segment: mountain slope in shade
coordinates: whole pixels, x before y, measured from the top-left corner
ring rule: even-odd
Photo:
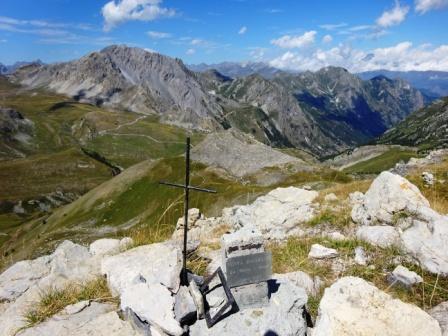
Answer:
[[[371,71],[359,73],[358,76],[364,80],[368,80],[381,75],[393,79],[401,79],[407,81],[414,87],[419,89],[427,95],[437,97],[448,96],[448,72],[438,71],[409,71],[405,72],[401,71],[378,70],[374,71]]]
[[[414,146],[418,146],[424,148],[439,148],[448,146],[448,96],[435,102],[429,106],[419,110],[413,113],[395,127],[386,132],[379,140],[378,143],[398,144]]]
[[[94,52],[75,61],[35,67],[20,68],[14,75],[17,81],[32,88],[42,87],[86,101],[101,105],[123,108],[133,111],[160,115],[163,121],[175,123],[195,128],[213,129],[220,126],[216,119],[223,113],[220,105],[215,102],[214,97],[205,92],[197,80],[195,74],[185,67],[182,61],[155,53],[148,52],[142,49],[123,46],[110,46],[98,52]]]
[[[274,81],[284,86],[295,96],[303,110],[311,114],[324,131],[332,133],[334,137],[340,139],[348,145],[354,145],[365,142],[379,135],[400,121],[412,112],[424,106],[427,100],[423,94],[402,80],[391,80],[385,77],[377,77],[368,81],[363,81],[343,68],[333,67],[327,67],[315,72],[307,72],[297,75],[284,75],[276,76]]]

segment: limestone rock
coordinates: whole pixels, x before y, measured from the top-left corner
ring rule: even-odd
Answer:
[[[439,216],[439,218],[431,222],[427,222],[418,220],[413,220],[413,225],[402,233],[401,236],[402,244],[405,250],[420,262],[421,266],[433,273],[448,276],[448,250],[446,247],[448,244],[448,216]]]
[[[394,227],[390,226],[361,226],[356,230],[356,234],[357,238],[368,242],[373,245],[379,246],[383,248],[399,245],[400,239],[399,233]]]
[[[364,266],[368,265],[367,264],[367,257],[364,248],[361,246],[359,246],[355,248],[355,256],[354,260],[356,264]]]
[[[73,243],[69,241],[65,241],[56,248],[55,252],[50,255],[42,257],[32,261],[27,261],[21,262],[12,266],[0,276],[0,292],[4,296],[4,300],[12,301],[2,308],[2,313],[0,316],[0,335],[10,336],[15,334],[16,331],[25,325],[23,315],[28,311],[30,306],[40,300],[41,293],[51,288],[62,288],[73,282],[82,283],[94,279],[100,275],[100,270],[99,259],[96,257],[92,257],[87,248]]]
[[[45,321],[31,328],[25,329],[17,334],[19,336],[33,336],[54,335],[77,336],[91,335],[108,336],[136,336],[138,335],[129,324],[120,319],[114,309],[114,305],[92,302],[87,304],[84,308],[78,311],[71,309],[68,307],[60,313]],[[71,313],[66,312],[71,311]]]
[[[308,255],[309,258],[320,259],[325,259],[334,258],[338,256],[339,254],[336,249],[328,248],[319,244],[313,244],[310,251]]]
[[[128,237],[125,237],[121,239],[119,243],[120,249],[120,251],[125,251],[133,246],[134,242],[132,238]]]
[[[89,245],[89,252],[93,255],[103,256],[104,255],[111,255],[116,254],[120,252],[120,240],[116,239],[105,238],[97,240]]]
[[[227,336],[268,335],[297,336],[306,336],[307,325],[303,315],[305,305],[307,301],[307,296],[304,289],[298,287],[285,280],[279,280],[276,284],[272,284],[274,288],[278,286],[275,291],[273,291],[268,305],[264,307],[246,309],[230,315],[216,324],[212,329],[208,329],[204,320],[198,320],[195,324],[190,327],[190,336],[214,335]]]
[[[160,284],[144,283],[140,283],[125,288],[121,296],[120,308],[124,311],[128,308],[132,310],[142,321],[145,321],[151,325],[170,335],[176,336],[180,336],[183,334],[183,330],[177,321],[175,320],[173,311],[174,301],[170,291],[164,286]]]
[[[195,319],[197,314],[196,307],[194,300],[189,291],[189,287],[181,286],[175,296],[174,308],[174,312],[175,318],[182,326],[187,322]]]
[[[345,277],[340,279],[330,287],[326,289],[320,305],[313,336],[381,336],[385,335],[394,336],[404,335],[423,336],[442,336],[438,322],[418,307],[393,298],[362,279],[354,277]]]
[[[434,184],[435,180],[435,179],[433,174],[425,171],[425,172],[422,173],[422,178],[425,184],[425,185],[432,186]]]
[[[333,231],[326,234],[324,235],[330,239],[338,241],[341,241],[347,239],[347,237],[343,234],[337,231]]]
[[[413,285],[423,282],[423,280],[421,276],[420,276],[416,273],[400,265],[399,265],[389,274],[388,278],[390,283],[397,283],[402,285],[406,287],[410,287]]]
[[[385,171],[380,174],[372,183],[369,189],[364,196],[363,202],[354,205],[351,215],[353,220],[357,223],[364,225],[376,225],[381,224],[394,225],[394,214],[402,212],[411,213],[418,213],[421,208],[429,207],[429,203],[426,199],[420,192],[418,188],[401,176]]]
[[[248,225],[257,227],[267,239],[283,240],[290,235],[299,234],[302,232],[298,225],[311,219],[314,214],[314,209],[311,202],[319,195],[316,191],[309,191],[293,187],[286,188],[278,188],[265,195],[258,198],[250,205],[242,205],[229,208],[223,210],[223,221],[232,225],[236,230]]]
[[[272,274],[272,278],[280,281],[284,281],[286,280],[290,282],[295,285],[304,289],[308,295],[315,296],[319,293],[320,289],[323,284],[322,280],[318,276],[312,277],[308,274],[304,272],[300,271],[295,271],[297,272],[293,272],[281,274]]]
[[[443,336],[448,336],[448,301],[447,301],[440,304],[433,308],[428,312],[432,317],[438,321],[440,326],[442,330]]]
[[[331,194],[327,194],[324,198],[325,201],[328,202],[334,202],[338,201],[338,197],[333,193],[329,193]]]
[[[178,290],[180,278],[179,276],[181,269],[181,251],[172,245],[160,243],[137,247],[114,256],[105,257],[102,261],[101,266],[101,272],[107,276],[109,286],[114,294],[122,293],[126,288],[135,284],[144,282],[148,284],[162,284],[174,292]]]
[[[18,262],[10,267],[0,275],[0,301],[9,301],[14,300],[36,283],[43,277],[49,273],[50,269],[50,257],[46,256],[33,260],[27,260]]]

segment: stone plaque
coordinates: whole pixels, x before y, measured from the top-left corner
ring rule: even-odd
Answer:
[[[261,252],[263,253],[258,253],[228,258],[226,262],[226,274],[229,287],[234,287],[266,281],[271,278],[272,270],[272,254],[269,252]]]

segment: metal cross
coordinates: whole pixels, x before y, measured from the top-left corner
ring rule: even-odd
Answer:
[[[186,263],[187,259],[187,243],[188,221],[189,199],[189,190],[211,193],[216,193],[215,190],[206,189],[193,186],[190,185],[190,137],[187,137],[186,142],[186,149],[185,172],[185,184],[180,184],[161,181],[158,183],[165,185],[184,189],[184,225],[183,258],[183,266],[181,276],[181,281],[182,285],[188,286],[188,280]]]

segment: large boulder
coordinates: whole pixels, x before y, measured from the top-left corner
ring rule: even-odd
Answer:
[[[352,210],[352,219],[357,223],[364,225],[394,225],[394,215],[403,212],[411,214],[416,213],[422,208],[429,207],[429,203],[426,199],[420,192],[418,188],[401,176],[385,171],[380,174],[372,183],[369,189],[365,194],[362,202],[355,204]]]
[[[421,336],[442,336],[441,330],[437,321],[418,307],[393,298],[362,279],[354,277],[345,277],[340,279],[330,287],[326,289],[320,304],[313,336],[381,336],[385,335],[394,336],[406,335]]]
[[[311,191],[289,186],[288,188],[278,188],[261,197],[257,198],[252,204],[236,206],[229,208],[223,210],[223,221],[232,225],[236,230],[249,225],[255,225],[262,233],[266,239],[282,240],[286,238],[290,235],[303,233],[298,225],[313,218],[314,214],[313,201],[319,194],[315,191]]]
[[[114,295],[123,293],[126,288],[142,282],[149,284],[162,284],[175,293],[179,287],[181,267],[181,252],[176,246],[165,243],[158,243],[134,248],[118,255],[106,257],[102,260],[101,271],[107,278],[109,286]]]
[[[279,280],[273,287],[278,287],[271,294],[270,300],[268,305],[263,307],[245,309],[230,315],[216,324],[213,328],[208,329],[204,319],[198,321],[190,327],[190,336],[217,335],[223,336],[270,335],[293,336],[305,336],[307,332],[307,324],[304,315],[304,311],[307,300],[307,296],[305,290],[294,285],[286,279]]]
[[[364,226],[357,229],[358,238],[366,240],[373,244],[384,247],[392,245],[400,246],[402,250],[418,260],[421,266],[430,272],[448,276],[448,249],[444,248],[448,245],[448,216],[440,215],[429,207],[429,203],[420,192],[417,187],[401,176],[388,172],[382,172],[373,182],[366,194],[355,203],[352,210],[352,217],[355,222]]]

